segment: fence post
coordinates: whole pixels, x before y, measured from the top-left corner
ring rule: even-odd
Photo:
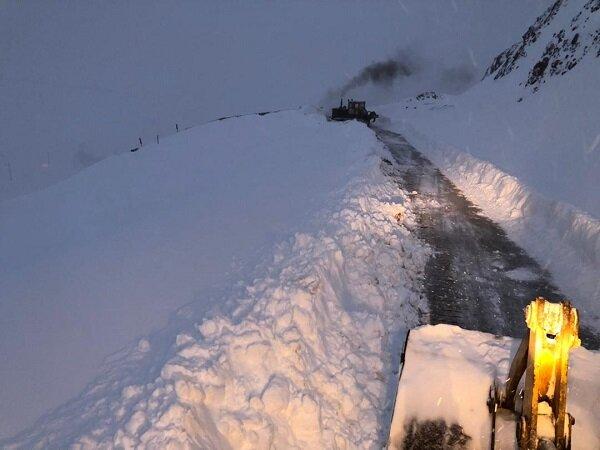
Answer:
[[[6,164],[9,176],[9,179],[12,183],[13,179],[12,170],[11,166],[10,161],[6,160]]]

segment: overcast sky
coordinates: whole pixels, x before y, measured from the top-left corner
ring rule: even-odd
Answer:
[[[48,184],[74,173],[97,159],[135,147],[140,136],[148,144],[159,134],[172,133],[176,122],[187,126],[225,115],[319,103],[329,89],[339,87],[370,63],[396,56],[399,51],[408,51],[428,68],[399,91],[401,95],[426,87],[433,68],[467,66],[482,71],[493,55],[514,41],[549,1],[545,0],[465,1],[456,0],[348,1],[213,2],[140,0],[123,2],[59,1],[1,2],[0,11],[0,200]]]

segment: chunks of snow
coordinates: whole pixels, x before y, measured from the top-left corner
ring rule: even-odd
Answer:
[[[76,399],[44,418],[36,427],[7,442],[7,446],[74,448],[132,447],[159,448],[265,449],[270,448],[375,448],[385,441],[385,424],[394,387],[398,350],[407,327],[416,325],[427,308],[418,291],[429,252],[409,231],[415,220],[407,194],[380,171],[381,157],[390,155],[365,127],[355,123],[327,124],[330,135],[321,145],[322,159],[354,162],[322,174],[330,178],[325,198],[293,235],[280,240],[272,251],[266,252],[251,280],[218,301],[229,306],[196,316],[176,326],[176,333],[159,334],[113,363],[111,370],[93,383]],[[325,125],[322,118],[288,113],[278,117],[251,120],[258,134],[272,134],[280,127],[304,127],[316,130]],[[247,128],[237,129],[235,122],[226,126],[228,133],[242,134],[246,141],[258,138]],[[325,155],[340,144],[340,136],[347,156]],[[312,183],[313,173],[305,171],[306,183]],[[302,195],[316,194],[310,189]]]
[[[31,422],[42,413],[61,404],[81,391],[100,371],[104,358],[120,359],[120,350],[134,341],[139,342],[135,355],[143,360],[164,352],[163,343],[140,337],[168,322],[175,324],[203,317],[212,309],[233,309],[234,304],[225,304],[223,297],[251,283],[272,254],[272,246],[299,231],[314,232],[310,223],[321,210],[337,200],[334,193],[366,168],[366,158],[379,148],[375,137],[365,128],[355,124],[329,125],[321,115],[308,110],[226,120],[198,127],[161,140],[160,145],[147,145],[140,151],[111,157],[50,188],[0,203],[0,225],[0,360],[9,362],[0,373],[0,436],[4,437]],[[173,325],[171,332],[181,334],[186,331]],[[215,327],[227,326],[215,319]]]

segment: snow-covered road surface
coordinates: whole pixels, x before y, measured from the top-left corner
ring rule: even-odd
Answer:
[[[548,271],[544,269],[520,247],[510,240],[500,226],[482,215],[479,209],[462,194],[447,177],[398,133],[377,129],[377,135],[387,145],[398,166],[388,166],[387,172],[395,178],[402,189],[411,192],[418,220],[417,235],[432,248],[434,253],[426,265],[424,287],[428,299],[432,324],[444,323],[457,325],[461,327],[500,335],[521,337],[524,331],[523,308],[534,298],[540,296],[556,301],[566,298],[553,283]],[[598,348],[600,344],[599,338],[587,329],[581,329],[583,345],[589,348]]]

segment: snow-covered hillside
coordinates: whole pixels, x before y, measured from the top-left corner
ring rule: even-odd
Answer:
[[[521,42],[515,44],[497,56],[486,72],[486,77],[493,76],[496,80],[517,71],[522,75],[524,67],[528,72],[527,80],[522,80],[519,85],[532,86],[533,91],[537,91],[549,78],[564,75],[576,67],[588,53],[592,56],[600,57],[600,20],[596,13],[600,8],[600,0],[589,0],[582,6],[581,1],[557,0],[552,6],[541,15],[522,37]]]
[[[585,0],[556,1],[527,31],[520,42],[498,56],[492,63],[485,78],[475,87],[460,96],[428,95],[378,108],[390,121],[386,126],[404,133],[415,146],[429,155],[460,188],[493,219],[502,224],[512,238],[529,251],[551,271],[558,285],[582,310],[583,322],[598,329],[600,325],[598,306],[600,302],[600,183],[600,59],[598,55],[598,33],[600,29],[600,12],[597,2]],[[549,57],[548,70],[541,71],[539,61]],[[554,72],[550,67],[564,67]],[[570,45],[559,44],[569,39]]]
[[[482,71],[497,49],[509,45],[512,38],[548,0],[510,0],[482,3],[465,0],[410,0],[383,2],[312,1],[188,1],[170,2],[135,0],[124,2],[27,2],[4,0],[0,12],[0,200],[46,187],[104,158],[137,146],[139,136],[146,145],[175,132],[176,123],[181,129],[224,116],[316,104],[328,88],[338,85],[372,62],[394,56],[401,49],[410,49],[423,68],[418,77],[458,66]],[[404,96],[418,93],[407,89]]]
[[[382,146],[367,128],[356,123],[330,124],[321,115],[301,111],[226,120],[181,133],[159,145],[105,160],[78,175],[47,190],[2,203],[1,265],[11,269],[2,274],[2,360],[16,362],[2,371],[2,427],[10,430],[66,397],[75,395],[97,371],[101,359],[162,322],[167,313],[188,303],[171,318],[170,326],[111,357],[99,378],[71,402],[48,415],[16,441],[17,448],[66,448],[77,441],[85,448],[146,443],[149,448],[266,448],[273,442],[278,448],[368,446],[383,438],[379,416],[387,402],[400,328],[416,324],[424,303],[416,291],[426,252],[405,227],[411,225],[410,200],[380,172]]]

